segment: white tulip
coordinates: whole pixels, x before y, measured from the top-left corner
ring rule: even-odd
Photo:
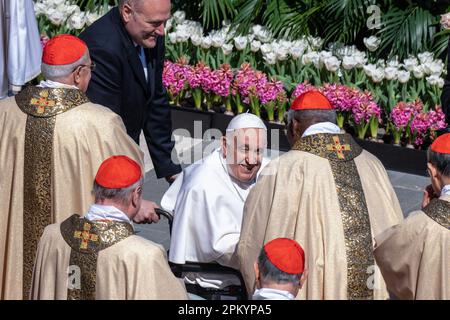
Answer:
[[[169,33],[168,35],[170,43],[175,44],[177,43],[177,33],[175,32],[171,32],[173,33]]]
[[[424,69],[422,65],[418,65],[413,68],[413,73],[415,77],[416,78],[418,79],[423,78],[424,74]]]
[[[241,36],[234,38],[234,43],[237,50],[241,51],[243,50],[247,47],[248,41],[247,37]]]
[[[256,25],[252,27],[252,31],[255,36],[257,39],[258,40],[263,43],[267,43],[271,41],[272,39],[272,35],[270,31],[263,27],[259,25]]]
[[[46,15],[47,17],[51,22],[51,23],[57,26],[61,25],[65,20],[66,18],[63,12],[55,10],[56,9],[50,9],[48,10]]]
[[[212,44],[212,40],[211,40],[210,36],[207,36],[202,38],[201,47],[204,49],[208,49],[210,48]]]
[[[387,67],[391,67],[398,68],[399,66],[399,62],[397,58],[397,56],[394,56],[396,57],[390,60],[386,63]]]
[[[384,59],[379,59],[376,64],[377,66],[382,68],[386,68],[386,63]]]
[[[319,53],[315,51],[312,51],[307,53],[302,56],[302,64],[307,65],[313,63],[318,69],[319,65],[320,57]]]
[[[426,63],[423,65],[425,73],[429,75],[435,75],[439,76],[441,75],[443,71],[445,66],[442,60],[438,59],[428,63]]]
[[[433,61],[434,57],[433,53],[429,52],[425,52],[418,54],[418,56],[419,59],[421,64],[424,64],[429,63]]]
[[[69,18],[67,22],[69,27],[72,29],[79,30],[83,28],[85,24],[86,19],[85,18],[85,14],[83,13],[75,13]]]
[[[323,63],[324,60],[333,56],[332,52],[323,50],[319,53],[320,57],[320,59]]]
[[[173,15],[173,18],[177,24],[181,24],[185,21],[185,17],[186,15],[184,11],[181,11],[180,10],[176,11]]]
[[[226,40],[226,36],[221,32],[213,32],[209,35],[211,36],[212,46],[217,47],[215,48],[220,48],[224,45]]]
[[[268,53],[263,55],[263,59],[270,65],[274,65],[277,61],[277,55],[273,52],[268,52]]]
[[[354,68],[358,65],[358,61],[355,58],[355,56],[344,56],[342,61],[342,65],[345,70],[350,70]]]
[[[384,78],[385,72],[384,74],[384,69],[380,68],[376,68],[373,72],[372,77],[373,82],[377,83],[381,82]]]
[[[326,69],[331,72],[336,72],[339,68],[341,63],[339,59],[336,57],[335,56],[331,56],[331,57],[325,59],[324,62]]]
[[[228,44],[224,44],[222,47],[223,53],[226,55],[228,55],[232,53],[233,49],[233,44],[229,43]]]
[[[427,83],[432,86],[437,86],[438,88],[442,88],[444,85],[444,79],[436,75],[430,75],[432,76],[426,77],[426,79]]]
[[[408,82],[410,78],[410,72],[408,71],[399,70],[397,75],[399,82],[403,84]]]
[[[309,36],[307,39],[308,44],[311,49],[311,51],[317,51],[322,47],[323,43],[324,40],[319,37],[313,37]]]
[[[303,54],[306,48],[306,46],[293,45],[289,50],[289,52],[294,59],[296,59],[300,58]]]
[[[38,17],[42,15],[45,15],[46,12],[48,7],[45,3],[35,3],[35,7],[34,5],[35,11],[35,15]]]
[[[190,37],[190,34],[186,28],[184,28],[176,31],[177,41],[179,43],[183,43],[188,41]]]
[[[165,30],[166,34],[172,29],[174,23],[174,19],[173,18],[169,18],[166,22],[165,26]]]
[[[377,68],[376,69],[376,65],[372,64],[368,64],[363,66],[363,69],[365,73],[368,77],[373,77],[373,75],[375,72]]]
[[[269,43],[263,43],[265,44],[261,45],[260,49],[262,53],[263,54],[267,54],[273,51],[273,48],[271,44]]]
[[[261,42],[257,40],[252,40],[250,44],[250,48],[252,52],[256,52],[260,50],[261,46]]]
[[[285,61],[287,59],[289,52],[290,51],[286,48],[282,46],[281,46],[277,48],[276,47],[275,52],[278,61]]]
[[[368,38],[364,38],[363,41],[367,49],[372,52],[378,49],[379,46],[381,42],[381,39],[380,39],[375,36],[371,36]]]
[[[70,5],[65,7],[65,12],[66,16],[69,16],[76,13],[79,14],[81,13],[81,11],[78,5]]]
[[[390,67],[385,68],[384,71],[384,77],[388,80],[395,80],[397,78],[398,70],[397,68],[389,66]]]
[[[419,62],[417,58],[415,57],[411,57],[409,58],[408,58],[403,61],[405,69],[409,71],[413,71],[414,67],[418,66]]]
[[[100,18],[100,15],[98,13],[94,12],[88,12],[85,17],[86,25],[89,26],[94,23],[94,22]]]
[[[201,46],[202,42],[202,38],[201,36],[197,34],[193,34],[190,38],[193,45],[196,46]]]
[[[353,57],[357,63],[356,67],[358,68],[362,68],[367,62],[367,58],[365,52],[362,52],[358,51],[360,52],[356,52]]]

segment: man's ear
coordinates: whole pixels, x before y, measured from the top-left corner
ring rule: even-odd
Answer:
[[[428,161],[427,165],[430,175],[431,178],[437,179],[439,174],[439,173],[435,166],[434,166],[429,162]]]
[[[224,135],[223,137],[222,135],[221,144],[221,150],[223,158],[226,158],[227,152],[227,142],[226,135]]]
[[[133,207],[137,207],[142,193],[142,187],[140,186],[133,191],[132,196],[132,205]]]
[[[130,5],[125,3],[120,11],[121,16],[124,23],[128,23],[132,18],[132,9]]]
[[[293,117],[292,121],[292,125],[293,135],[296,136],[300,137],[299,132],[300,134],[301,128],[302,130],[300,122],[294,117]]]
[[[73,73],[73,78],[75,87],[76,85],[77,87],[80,82],[81,82],[82,76],[81,74],[82,68],[81,64],[80,66],[76,67]]]

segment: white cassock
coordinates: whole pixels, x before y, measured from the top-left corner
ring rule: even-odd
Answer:
[[[243,208],[245,201],[250,190],[257,180],[244,184],[235,180],[229,175],[226,163],[219,148],[202,160],[197,161],[185,169],[162,197],[161,205],[164,209],[172,211],[174,215],[174,220],[169,255],[169,261],[179,264],[183,264],[187,262],[198,262],[207,263],[216,262],[222,265],[234,267],[232,257],[240,236]],[[225,278],[206,279],[202,276],[196,276],[196,282],[204,287],[224,287],[228,285]],[[269,159],[263,158],[260,171],[268,163]]]
[[[41,65],[42,49],[39,32],[35,15],[33,1],[31,0],[18,0],[10,1],[0,0],[0,15],[1,19],[0,24],[0,33],[2,48],[0,51],[0,99],[7,97],[9,87],[14,91],[19,91],[22,85],[23,85],[40,74]]]

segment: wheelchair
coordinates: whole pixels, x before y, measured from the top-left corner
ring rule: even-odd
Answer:
[[[177,264],[169,262],[169,265],[174,275],[179,278],[183,278],[183,275],[187,273],[216,274],[222,274],[236,277],[239,281],[239,285],[231,285],[221,289],[213,288],[204,288],[199,285],[185,283],[187,292],[201,297],[207,300],[248,300],[247,290],[246,289],[244,280],[241,274],[238,270],[215,263],[209,263],[187,262],[184,264]],[[155,211],[160,218],[163,217],[168,220],[170,237],[172,236],[173,214],[169,211],[159,208],[155,209]]]

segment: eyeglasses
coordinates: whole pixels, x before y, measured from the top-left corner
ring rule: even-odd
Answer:
[[[84,67],[89,67],[92,72],[95,69],[96,65],[93,61],[90,65],[85,64],[76,66],[73,70],[72,72],[76,70],[77,68],[81,67],[80,69]]]
[[[91,70],[92,71],[95,69],[96,65],[93,61],[90,65],[80,65],[83,67],[89,67]]]

